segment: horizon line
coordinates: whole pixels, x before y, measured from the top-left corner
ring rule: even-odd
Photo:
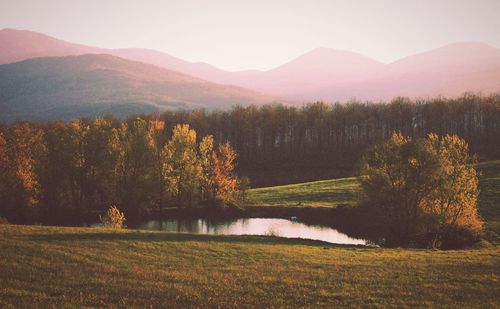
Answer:
[[[340,48],[320,46],[312,48],[293,57],[289,58],[289,60],[268,69],[260,69],[250,68],[235,70],[229,70],[205,61],[195,61],[184,58],[159,49],[144,47],[115,47],[111,48],[107,47],[103,47],[74,42],[63,38],[59,38],[50,34],[29,29],[23,29],[4,27],[0,31],[6,31],[29,32],[48,37],[56,40],[75,45],[79,45],[91,48],[94,48],[106,50],[145,50],[160,53],[189,63],[207,65],[219,70],[229,73],[235,73],[253,71],[264,72],[268,72],[285,65],[301,57],[313,52],[321,49],[330,50],[338,52],[345,52],[358,55],[379,63],[383,65],[389,65],[410,57],[422,54],[436,50],[454,45],[467,44],[481,44],[496,49],[500,49],[500,48],[490,43],[482,41],[455,41],[436,47],[400,57],[390,62],[382,61],[378,59],[361,52]]]

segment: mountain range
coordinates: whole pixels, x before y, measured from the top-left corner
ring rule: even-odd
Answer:
[[[457,43],[407,57],[391,63],[385,64],[354,52],[325,48],[315,49],[287,63],[267,71],[252,70],[233,72],[226,71],[206,63],[189,62],[159,51],[138,48],[118,49],[106,49],[70,43],[43,34],[25,30],[3,29],[0,33],[0,105],[3,115],[0,119],[16,117],[29,117],[29,112],[21,113],[27,109],[48,107],[38,116],[55,114],[50,110],[59,106],[69,113],[63,117],[72,117],[75,113],[94,114],[97,107],[100,111],[116,112],[114,105],[119,105],[119,115],[175,108],[224,108],[234,104],[261,104],[275,101],[297,103],[321,100],[330,101],[346,101],[354,98],[362,100],[389,100],[397,96],[417,97],[446,96],[457,96],[468,91],[485,93],[500,92],[500,49],[481,43]]]
[[[132,114],[159,112],[171,109],[192,109],[196,108],[223,109],[233,105],[265,104],[273,101],[272,97],[239,87],[216,84],[187,75],[148,64],[129,60],[106,54],[86,54],[79,56],[51,57],[35,58],[9,64],[0,65],[0,120],[25,119],[62,119],[67,120],[71,118],[110,114],[120,117],[125,117]]]

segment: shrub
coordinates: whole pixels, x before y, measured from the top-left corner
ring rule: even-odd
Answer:
[[[123,224],[125,221],[125,216],[117,207],[113,206],[109,208],[104,216],[100,216],[100,220],[101,224],[105,227],[118,229],[122,228]]]
[[[473,230],[467,227],[458,225],[447,225],[441,228],[436,228],[416,236],[415,244],[420,247],[424,247],[436,249],[457,249],[472,245],[476,243],[480,240],[480,234]]]

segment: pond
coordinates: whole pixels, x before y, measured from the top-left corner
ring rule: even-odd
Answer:
[[[161,230],[165,231],[215,235],[263,235],[276,236],[290,238],[299,238],[317,240],[338,244],[363,245],[368,245],[367,240],[353,238],[330,227],[305,224],[292,219],[268,218],[242,218],[229,221],[216,221],[204,219],[184,219],[166,220],[162,221]],[[133,228],[149,230],[160,230],[160,222],[156,220],[151,220],[134,226]]]

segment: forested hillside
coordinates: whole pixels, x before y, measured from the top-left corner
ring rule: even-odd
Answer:
[[[70,120],[76,117],[92,117],[110,114],[122,118],[133,114],[159,112],[171,109],[186,109],[205,108],[211,110],[218,108],[228,108],[235,104],[247,105],[271,103],[275,99],[256,92],[238,87],[217,84],[155,66],[108,55],[85,55],[79,56],[37,58],[10,64],[0,65],[0,121],[29,120]]]

